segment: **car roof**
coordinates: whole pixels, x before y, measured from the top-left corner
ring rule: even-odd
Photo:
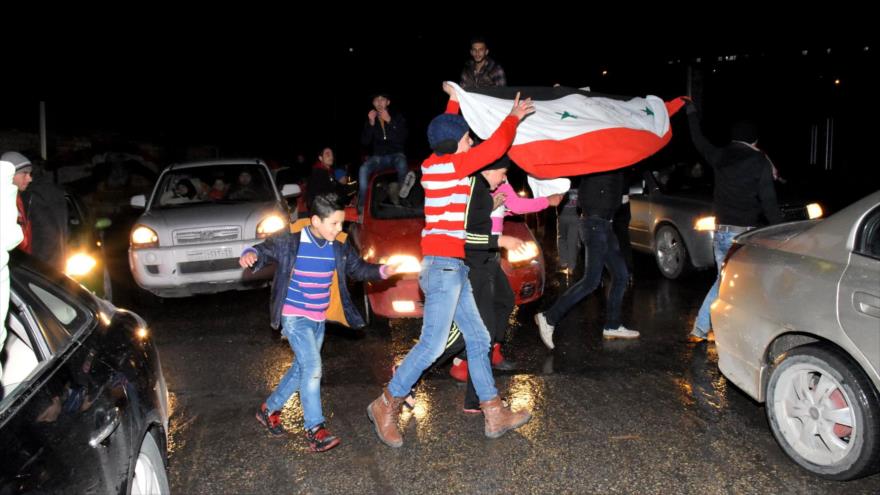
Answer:
[[[253,164],[266,166],[266,163],[262,160],[255,158],[247,158],[243,159],[234,159],[212,160],[195,161],[191,162],[177,163],[173,164],[166,168],[166,171],[193,168],[221,165],[221,166],[228,165],[232,166],[239,165]]]

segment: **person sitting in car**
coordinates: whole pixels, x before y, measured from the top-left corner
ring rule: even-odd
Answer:
[[[165,205],[186,203],[194,201],[198,199],[197,191],[191,180],[187,179],[181,179],[176,183],[174,188],[165,192],[162,197],[161,204]]]

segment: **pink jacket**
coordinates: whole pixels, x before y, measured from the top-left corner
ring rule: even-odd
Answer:
[[[528,213],[535,212],[545,209],[549,206],[549,202],[546,197],[532,198],[523,198],[519,197],[510,184],[506,182],[501,185],[492,193],[493,197],[498,194],[505,194],[506,198],[504,204],[495,209],[491,214],[492,220],[492,231],[493,235],[500,235],[503,231],[503,218],[507,215]]]

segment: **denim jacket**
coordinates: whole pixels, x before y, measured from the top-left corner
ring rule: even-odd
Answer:
[[[341,233],[333,243],[336,266],[331,285],[330,305],[326,312],[327,320],[334,321],[349,327],[358,328],[365,326],[365,321],[352,302],[344,277],[348,276],[360,281],[381,279],[380,265],[365,262],[346,240],[345,234]],[[292,225],[290,230],[269,237],[265,242],[252,246],[259,256],[251,270],[256,271],[264,267],[270,262],[277,263],[276,274],[272,281],[270,300],[270,320],[272,327],[279,328],[285,298],[295,264],[300,241],[300,231],[308,225],[309,219],[302,219]]]

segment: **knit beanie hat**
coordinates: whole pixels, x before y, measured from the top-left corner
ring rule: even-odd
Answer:
[[[430,122],[427,132],[430,147],[439,155],[455,152],[459,141],[468,131],[468,126],[463,117],[457,114],[444,113],[436,117]]]

